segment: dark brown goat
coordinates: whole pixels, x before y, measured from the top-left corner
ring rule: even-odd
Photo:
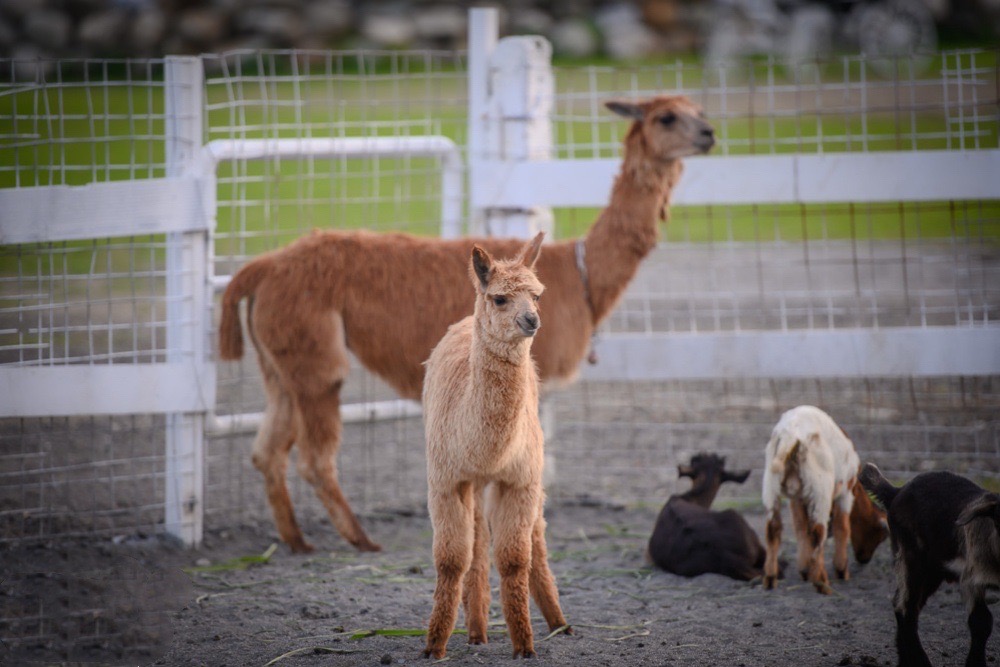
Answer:
[[[757,535],[740,514],[731,509],[719,512],[712,511],[710,507],[722,483],[728,481],[743,483],[749,475],[749,471],[733,472],[725,470],[725,458],[712,454],[701,454],[693,456],[688,466],[678,466],[679,476],[693,479],[692,488],[683,494],[671,496],[659,514],[647,550],[647,557],[657,566],[669,572],[688,577],[714,572],[740,580],[750,580],[762,575],[766,551]]]
[[[860,470],[859,481],[887,511],[892,548],[895,559],[897,589],[893,598],[897,624],[896,643],[900,667],[931,667],[918,635],[918,618],[929,597],[945,582],[958,582],[968,615],[967,623],[972,638],[965,663],[966,667],[987,667],[986,646],[993,627],[993,618],[986,601],[986,589],[1000,587],[1000,494],[990,493],[964,477],[945,471],[921,473],[899,489],[889,483],[874,464],[868,463]]]

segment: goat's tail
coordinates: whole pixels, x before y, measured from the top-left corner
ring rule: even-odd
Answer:
[[[780,479],[783,476],[787,462],[791,459],[798,456],[798,449],[801,441],[795,436],[786,431],[772,435],[772,441],[776,440],[777,444],[775,449],[775,453],[770,463],[770,469],[773,474]]]
[[[241,358],[243,354],[243,342],[242,329],[239,316],[239,302],[245,297],[252,295],[260,283],[268,274],[268,263],[260,260],[255,260],[246,265],[233,276],[222,297],[219,333],[219,357],[226,360],[236,360]]]
[[[858,475],[858,479],[864,488],[872,496],[874,501],[884,510],[887,510],[900,489],[894,486],[883,476],[881,472],[874,464],[869,462],[863,466]]]

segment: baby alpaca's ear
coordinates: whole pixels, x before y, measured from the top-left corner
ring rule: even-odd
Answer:
[[[482,248],[478,246],[474,246],[472,250],[471,263],[473,279],[473,283],[479,287],[484,293],[485,291],[493,272],[493,261],[490,255]]]
[[[534,266],[540,254],[542,243],[544,236],[544,232],[539,232],[534,238],[523,247],[519,254],[519,257],[523,265],[530,269],[534,269]]]

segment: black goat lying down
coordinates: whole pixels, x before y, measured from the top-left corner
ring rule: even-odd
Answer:
[[[988,492],[964,477],[948,472],[929,472],[918,475],[900,489],[891,485],[873,464],[867,463],[859,475],[860,482],[887,510],[892,549],[895,559],[897,586],[894,603],[897,624],[896,643],[900,667],[927,667],[931,665],[918,637],[918,617],[927,600],[944,581],[960,583],[962,596],[966,605],[971,641],[965,667],[986,667],[986,643],[992,631],[993,619],[985,600],[986,588],[1000,586],[1000,495]]]
[[[689,466],[678,465],[679,476],[693,479],[692,488],[683,494],[671,496],[659,514],[647,550],[647,558],[655,565],[671,573],[691,577],[706,573],[716,573],[742,580],[750,580],[762,574],[766,552],[755,532],[734,509],[717,512],[709,509],[722,483],[729,481],[743,483],[751,471],[731,472],[725,470],[725,458],[710,454],[700,454],[693,457]]]

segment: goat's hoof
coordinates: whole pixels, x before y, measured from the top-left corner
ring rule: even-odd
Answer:
[[[315,547],[301,538],[298,538],[289,542],[289,546],[292,552],[298,554],[307,554],[315,551]]]
[[[763,579],[763,588],[766,590],[771,590],[777,588],[777,577],[772,575],[765,575]]]

